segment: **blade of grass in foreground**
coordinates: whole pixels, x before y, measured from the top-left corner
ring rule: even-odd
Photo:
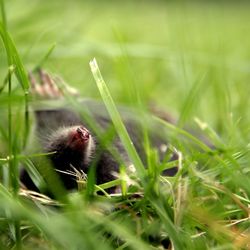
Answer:
[[[53,52],[56,46],[56,43],[53,43],[52,45],[44,56],[39,62],[33,69],[32,71],[34,72],[38,70],[40,67],[41,69],[43,65],[47,60]]]
[[[0,22],[0,35],[3,41],[4,46],[6,51],[9,68],[8,81],[8,130],[9,152],[9,178],[11,186],[13,190],[13,198],[18,199],[19,184],[18,171],[18,162],[16,158],[17,148],[17,143],[12,140],[14,132],[12,127],[13,122],[12,115],[13,117],[11,100],[12,94],[12,73],[15,73],[18,80],[23,89],[25,101],[25,109],[24,114],[25,120],[25,124],[23,145],[25,146],[27,142],[29,130],[28,102],[28,94],[29,84],[27,76],[25,72],[24,67],[18,53],[13,41],[7,31],[7,20],[4,7],[4,2],[5,1],[1,0],[1,6],[2,22]],[[20,220],[17,219],[12,223],[9,224],[10,232],[14,226],[14,230],[15,248],[20,250],[22,247]]]
[[[9,66],[14,65],[16,68],[15,74],[24,91],[28,91],[29,87],[29,83],[27,75],[19,55],[12,39],[8,32],[6,30],[3,24],[0,21],[0,35],[2,39],[6,50],[8,62]]]
[[[90,67],[98,88],[102,98],[110,116],[118,134],[128,154],[134,165],[141,180],[143,181],[145,174],[145,169],[142,162],[135,149],[135,148],[123,123],[119,113],[117,109],[111,96],[107,86],[104,81],[96,61],[94,58],[90,63]]]
[[[94,77],[103,100],[109,113],[111,118],[124,146],[128,153],[135,166],[139,176],[143,182],[144,175],[145,169],[135,149],[131,140],[130,139],[127,131],[116,108],[112,98],[106,85],[104,81],[95,59],[90,62],[90,66]],[[164,222],[166,229],[170,236],[176,249],[183,249],[181,241],[179,239],[178,233],[175,228],[173,224],[167,215],[163,212],[155,199],[151,199],[152,204],[156,209],[160,216]]]
[[[63,217],[62,214],[51,210],[49,211],[44,207],[40,206],[41,211],[39,211],[33,206],[29,206],[28,207],[26,203],[16,202],[10,194],[0,183],[0,213],[2,214],[3,211],[9,211],[12,217],[7,219],[11,221],[16,220],[23,220],[28,222],[40,231],[41,231],[41,242],[44,242],[46,249],[97,249],[97,242],[98,237],[90,227],[94,225],[92,221],[90,226],[88,218],[84,209],[81,213],[75,213],[72,217],[70,213],[66,214],[65,213]],[[102,249],[111,249],[106,242],[102,241]],[[76,225],[75,220],[75,216],[79,215],[81,218],[77,217],[78,224]],[[24,248],[11,248],[14,249],[27,249],[24,244]],[[50,248],[46,248],[48,242],[50,244]],[[38,239],[38,246],[40,244]],[[96,225],[98,226],[97,222],[94,226]]]
[[[15,74],[22,88],[24,93],[24,97],[25,101],[24,106],[25,128],[24,133],[24,140],[23,144],[25,148],[25,146],[27,142],[29,131],[29,120],[28,103],[29,83],[26,71],[20,58],[19,54],[11,37],[7,31],[6,29],[6,25],[1,22],[0,23],[0,35],[3,41],[4,46],[6,51],[8,62],[9,67],[14,67],[15,69]],[[5,13],[3,9],[2,8],[2,12]],[[3,5],[1,7],[3,8]]]
[[[153,205],[157,212],[165,229],[169,236],[174,246],[174,249],[179,250],[185,249],[184,248],[183,240],[180,236],[180,232],[176,226],[173,223],[167,214],[166,210],[164,208],[162,200],[156,199],[156,197],[151,197],[151,199],[150,200],[152,205]]]

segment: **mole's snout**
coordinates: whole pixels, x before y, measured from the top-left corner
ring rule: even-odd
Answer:
[[[90,135],[89,131],[85,128],[81,126],[82,127],[78,127],[76,130],[79,136],[84,140],[88,140],[90,136]]]

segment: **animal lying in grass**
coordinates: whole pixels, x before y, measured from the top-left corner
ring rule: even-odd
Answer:
[[[94,169],[96,184],[102,184],[117,179],[120,172],[120,166],[125,166],[127,172],[133,172],[135,169],[115,129],[103,104],[92,100],[87,100],[75,101],[77,98],[77,91],[67,86],[62,90],[59,85],[63,82],[62,80],[51,76],[44,71],[40,70],[37,78],[35,74],[30,74],[30,78],[34,99],[43,100],[48,100],[41,106],[33,105],[35,120],[35,136],[42,152],[48,153],[47,157],[51,165],[56,171],[65,188],[71,190],[77,188],[77,177],[77,173],[84,176],[88,174],[91,169]],[[167,143],[156,125],[142,125],[138,113],[128,108],[120,108],[119,110],[126,128],[137,152],[142,160],[143,164],[147,167],[147,154],[145,148],[145,134],[147,134],[150,142],[150,147],[156,149],[160,163],[166,160],[176,160],[178,157],[177,153],[169,150]],[[25,187],[32,190],[41,191],[30,171],[29,172],[26,167],[21,170],[20,178]],[[173,167],[162,171],[163,175],[174,176],[177,171],[177,167]],[[41,175],[44,176],[42,163],[35,162],[34,166],[38,168]],[[113,193],[119,192],[119,187],[111,187],[106,192]],[[64,95],[65,90],[69,95],[67,99]],[[57,105],[48,106],[55,103]]]

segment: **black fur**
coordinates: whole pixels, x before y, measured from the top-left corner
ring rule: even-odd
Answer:
[[[89,124],[89,117],[85,113],[81,114],[70,109],[63,108],[57,109],[49,109],[35,110],[36,130],[40,139],[40,143],[45,152],[57,151],[57,153],[51,155],[50,159],[54,168],[64,171],[71,170],[71,166],[88,173],[90,166],[95,165],[96,169],[96,180],[97,184],[104,183],[116,178],[113,172],[119,172],[119,160],[129,164],[130,160],[126,152],[113,127],[106,110],[103,105],[96,102],[88,101],[83,101],[81,104],[84,110],[88,109],[88,113],[92,114],[92,119],[96,122]],[[96,146],[96,148],[91,158],[91,160],[87,165],[83,163],[84,153],[77,152],[66,146],[64,140],[55,142],[47,141],[53,139],[48,135],[62,127],[77,126],[85,126],[94,138]],[[141,127],[136,114],[132,115],[130,109],[121,109],[120,112],[123,118],[125,125],[137,151],[146,167],[146,155],[144,150],[143,141],[144,141]],[[162,139],[155,128],[149,129],[149,133],[152,146],[157,148],[161,159],[164,155],[159,149],[162,144],[166,144],[166,141]],[[76,182],[72,176],[60,173],[60,177],[64,185],[68,189],[72,189],[76,188]],[[23,169],[20,177],[23,184],[29,189],[36,190],[35,186],[25,169]],[[171,176],[175,175],[178,169],[175,167],[169,170],[165,170],[162,174]],[[109,151],[110,145],[119,153],[115,156]],[[103,141],[102,136],[105,137],[108,132],[110,134],[109,141]],[[173,160],[178,158],[177,154],[173,154]]]

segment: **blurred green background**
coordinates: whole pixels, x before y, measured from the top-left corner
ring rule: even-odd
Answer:
[[[147,1],[70,1],[10,0],[5,3],[9,30],[20,53],[27,70],[32,69],[43,57],[55,42],[57,46],[43,67],[50,71],[60,75],[70,84],[79,88],[82,95],[88,97],[100,98],[88,65],[91,58],[96,57],[104,77],[116,102],[135,106],[135,89],[137,89],[143,103],[148,106],[152,104],[169,111],[176,117],[180,117],[179,124],[192,123],[194,117],[198,117],[210,125],[223,136],[228,134],[236,126],[240,128],[241,138],[249,138],[249,78],[250,66],[249,62],[250,52],[249,34],[250,20],[248,1]],[[1,45],[0,75],[2,79],[6,74],[6,66],[5,53]]]

